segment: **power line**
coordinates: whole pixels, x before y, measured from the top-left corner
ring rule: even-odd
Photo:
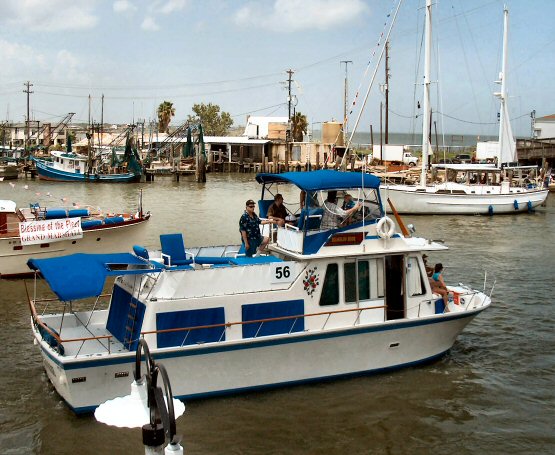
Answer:
[[[447,114],[444,114],[438,111],[434,111],[433,113],[446,117],[459,122],[464,123],[478,125],[497,125],[499,122],[475,122],[462,119],[451,116]],[[420,116],[418,115],[414,116],[410,115],[406,115],[400,114],[396,112],[389,108],[389,112],[399,117],[408,119],[417,118]],[[531,114],[528,112],[515,117],[509,119],[512,121],[517,120],[523,117],[529,116]]]
[[[259,112],[278,107],[284,106],[287,104],[285,103],[280,103],[275,105],[274,105],[258,109],[254,110],[251,110],[243,113],[230,115],[232,116],[230,117],[238,117],[253,113]]]
[[[275,86],[278,82],[271,82],[273,83],[263,84],[255,86],[245,87],[201,93],[181,94],[167,94],[151,96],[110,96],[110,99],[119,100],[123,100],[127,99],[132,100],[157,100],[163,98],[182,98],[206,96],[213,95],[237,92]],[[36,93],[47,95],[75,98],[88,98],[89,94],[83,95],[40,91]]]

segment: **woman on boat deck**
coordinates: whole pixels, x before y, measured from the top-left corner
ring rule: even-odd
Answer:
[[[269,239],[268,237],[262,237],[259,226],[261,224],[271,224],[273,220],[261,220],[254,211],[255,203],[253,200],[249,199],[246,203],[246,209],[239,221],[239,228],[244,246],[245,246],[245,253],[247,257],[250,257],[258,255],[260,251],[264,249],[268,243]]]
[[[442,263],[437,263],[434,268],[434,272],[431,278],[430,283],[432,287],[432,292],[438,294],[442,295],[445,307],[445,312],[448,312],[448,296],[449,292],[444,282],[442,274],[443,268]]]

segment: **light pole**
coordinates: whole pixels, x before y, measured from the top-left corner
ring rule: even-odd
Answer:
[[[144,339],[140,339],[137,346],[134,379],[131,385],[131,394],[124,397],[119,397],[101,404],[95,411],[95,417],[98,421],[112,426],[134,428],[142,427],[143,442],[146,455],[162,454],[163,445],[166,439],[170,441],[163,451],[164,455],[183,455],[183,449],[179,443],[179,438],[176,434],[176,427],[175,420],[185,412],[185,405],[180,401],[173,398],[169,379],[165,367],[155,362]],[[141,375],[142,354],[144,353],[147,370],[145,375]],[[160,376],[162,379],[164,390],[157,384]]]

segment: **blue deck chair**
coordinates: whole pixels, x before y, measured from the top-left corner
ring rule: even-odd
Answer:
[[[194,263],[194,255],[191,253],[186,251],[183,236],[180,232],[179,234],[164,234],[160,235],[160,240],[162,251],[162,256],[165,264],[170,266],[177,265],[188,265]],[[191,259],[187,258],[188,253],[193,258]]]
[[[137,245],[133,245],[133,251],[135,255],[143,259],[147,262],[156,267],[162,268],[162,269],[167,267],[165,265],[151,259],[150,259],[148,251],[145,247]]]

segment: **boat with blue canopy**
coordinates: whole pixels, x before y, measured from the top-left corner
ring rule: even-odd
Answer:
[[[159,250],[135,245],[132,253],[77,255],[28,261],[31,269],[44,278],[56,296],[57,303],[29,292],[33,335],[43,357],[46,372],[55,389],[75,412],[89,412],[104,401],[127,393],[132,380],[136,345],[144,337],[155,359],[163,361],[172,379],[173,396],[188,399],[317,381],[332,378],[380,372],[431,361],[447,353],[466,325],[491,304],[492,283],[482,279],[482,290],[465,284],[448,285],[449,297],[437,294],[428,276],[423,254],[440,254],[448,250],[443,244],[410,235],[399,217],[396,223],[387,216],[379,194],[379,179],[372,175],[324,170],[307,173],[259,174],[255,177],[263,189],[257,206],[263,220],[277,193],[300,194],[298,204],[288,204],[288,222],[283,225],[264,224],[261,228],[270,241],[261,255],[247,256],[241,244],[186,247],[186,233],[161,234]],[[337,210],[351,195],[355,209]],[[106,278],[116,276],[105,295]]]

